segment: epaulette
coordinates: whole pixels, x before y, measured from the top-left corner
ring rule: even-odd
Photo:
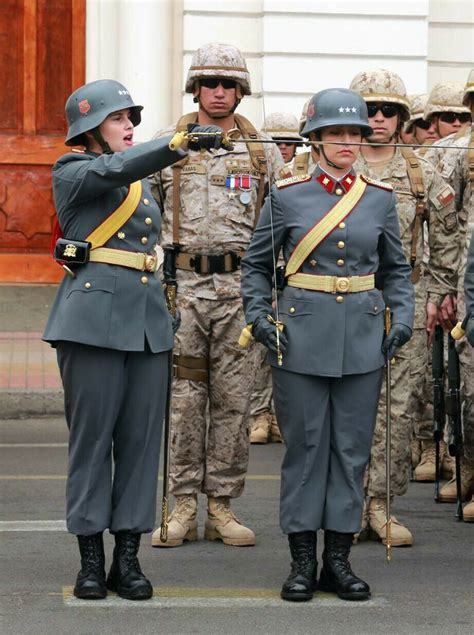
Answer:
[[[76,153],[84,154],[85,152],[85,151],[80,149],[74,148],[72,148],[71,152]]]
[[[303,175],[293,176],[279,180],[275,184],[278,189],[280,189],[299,183],[305,182],[311,180],[311,175],[307,174]]]
[[[391,184],[373,179],[364,174],[361,174],[360,177],[363,181],[370,185],[372,185],[388,191],[393,191],[393,187]]]

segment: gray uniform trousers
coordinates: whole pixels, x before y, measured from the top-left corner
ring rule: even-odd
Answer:
[[[275,409],[286,448],[282,469],[280,512],[280,525],[285,534],[322,529],[346,533],[354,533],[360,530],[364,495],[363,482],[365,469],[369,458],[382,379],[382,368],[363,374],[344,375],[338,378],[300,374],[272,367]]]
[[[152,531],[155,522],[157,482],[160,444],[165,405],[168,373],[168,352],[152,353],[147,346],[145,351],[122,351],[85,345],[61,340],[57,345],[57,357],[64,388],[66,420],[70,431],[67,488],[67,527],[69,532],[79,535],[91,535],[109,529],[112,534],[121,531],[144,533]],[[112,478],[112,454],[115,471]]]

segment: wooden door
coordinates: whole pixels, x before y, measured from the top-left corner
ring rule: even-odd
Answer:
[[[65,132],[64,105],[67,97],[73,90],[84,83],[85,67],[85,0],[0,0],[0,135],[0,283],[51,283],[62,279],[63,271],[50,257],[50,239],[54,215],[51,185],[51,168],[56,159],[67,150],[63,143]]]

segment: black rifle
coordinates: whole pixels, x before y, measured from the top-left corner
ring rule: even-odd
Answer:
[[[457,501],[456,518],[463,521],[462,497],[460,464],[462,452],[462,432],[461,409],[460,386],[460,374],[459,357],[455,347],[455,341],[449,333],[448,338],[448,391],[446,409],[450,423],[450,442],[448,446],[450,455],[455,458],[456,497]]]
[[[434,424],[433,435],[436,450],[435,457],[435,483],[434,500],[439,503],[440,469],[440,444],[442,440],[444,431],[446,416],[444,398],[444,336],[442,327],[438,325],[435,328],[432,352],[433,401],[434,411]]]

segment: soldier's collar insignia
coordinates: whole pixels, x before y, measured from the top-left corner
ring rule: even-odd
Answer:
[[[321,173],[316,177],[316,181],[320,183],[327,192],[331,194],[335,192],[336,188],[340,189],[342,188],[343,192],[346,193],[350,190],[353,185],[355,181],[355,175],[351,172],[344,177],[340,180],[335,179],[327,173],[320,167]]]

